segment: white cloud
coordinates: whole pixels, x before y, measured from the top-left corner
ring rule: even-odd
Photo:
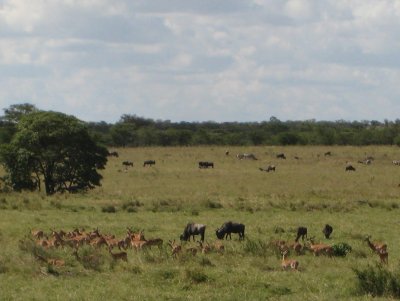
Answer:
[[[3,0],[0,11],[0,106],[4,108],[14,103],[31,101],[41,108],[64,111],[86,120],[104,120],[115,122],[122,114],[129,113],[157,119],[183,120],[250,121],[267,120],[271,114],[281,119],[395,119],[399,93],[400,65],[398,58],[400,47],[400,2],[389,0],[309,0],[197,1],[187,0],[121,1],[103,0]],[[378,99],[383,105],[376,105]]]

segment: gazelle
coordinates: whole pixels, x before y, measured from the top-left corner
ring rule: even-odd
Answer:
[[[285,257],[288,252],[287,250],[283,252],[282,253],[282,260],[281,265],[284,270],[285,270],[290,267],[293,270],[297,270],[299,265],[299,262],[297,260],[291,259],[285,259]]]
[[[387,266],[388,262],[388,252],[385,250],[381,250],[378,252],[379,258],[380,256],[381,263],[386,264]]]
[[[313,238],[309,238],[310,244],[308,248],[313,252],[314,256],[318,256],[321,254],[328,255],[330,258],[333,254],[333,250],[332,246],[325,244],[314,244],[314,242]]]
[[[109,249],[109,252],[113,259],[116,260],[122,260],[126,262],[128,262],[127,255],[127,253],[126,252],[112,253],[111,249]]]
[[[175,257],[179,254],[181,253],[182,249],[181,245],[176,245],[175,240],[173,241],[169,241],[168,244],[171,248],[172,249],[172,253],[171,255]]]
[[[387,245],[386,243],[376,242],[371,242],[370,239],[371,236],[367,236],[365,239],[365,240],[370,248],[371,248],[371,250],[377,253],[379,253],[381,250],[386,251],[387,251]]]

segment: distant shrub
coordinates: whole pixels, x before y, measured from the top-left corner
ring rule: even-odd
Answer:
[[[126,211],[130,213],[134,213],[138,212],[138,211],[137,207],[127,206],[129,207],[125,208]]]
[[[210,200],[206,200],[205,202],[205,206],[206,208],[215,209],[219,209],[223,208],[223,205],[217,201]]]
[[[335,244],[332,246],[333,250],[333,252],[334,256],[343,257],[345,257],[348,253],[352,251],[352,247],[349,244],[345,243],[338,243],[340,244]]]
[[[375,266],[369,266],[364,269],[353,269],[357,277],[357,288],[359,293],[372,295],[374,297],[380,296],[384,296],[394,298],[400,298],[400,271],[398,270],[394,272],[389,271],[387,268],[381,265],[377,265]]]
[[[131,208],[140,207],[144,205],[144,204],[137,200],[133,201],[129,201],[125,203],[122,205],[122,209],[128,211],[130,207]]]
[[[102,212],[107,213],[116,213],[117,210],[116,210],[115,206],[111,205],[106,206],[102,207]]]

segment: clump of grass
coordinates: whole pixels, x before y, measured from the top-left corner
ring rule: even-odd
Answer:
[[[208,266],[213,267],[215,266],[211,261],[209,258],[205,257],[201,257],[200,261],[199,262],[200,265],[203,266]]]
[[[278,226],[274,226],[274,229],[273,230],[275,234],[278,234],[285,233],[285,231],[282,227]]]
[[[145,205],[141,202],[137,200],[133,201],[130,201],[126,202],[122,205],[122,209],[127,211],[130,212],[137,212],[137,209],[137,208],[142,206]],[[133,208],[134,208],[136,211],[128,211]]]
[[[162,270],[157,273],[163,280],[167,280],[174,279],[177,275],[177,271],[168,269],[164,270]]]
[[[357,289],[359,293],[364,294],[372,295],[374,297],[380,296],[384,296],[394,298],[400,298],[400,271],[398,270],[393,272],[389,270],[381,265],[374,266],[369,266],[364,269],[353,269],[356,275],[357,279]]]
[[[264,241],[260,240],[256,240],[246,239],[245,243],[244,244],[243,249],[245,253],[249,253],[256,256],[260,256],[264,257],[269,254],[271,254],[272,249],[270,245]]]
[[[190,281],[192,283],[201,283],[208,282],[210,279],[208,275],[201,270],[199,269],[189,269],[185,270],[185,275],[186,279]]]
[[[116,213],[117,210],[116,210],[115,206],[111,205],[107,205],[109,206],[103,206],[102,208],[102,212],[107,213]]]
[[[345,257],[348,253],[352,251],[352,247],[349,244],[345,243],[337,243],[339,244],[335,244],[331,247],[333,248],[333,252],[334,256],[343,257]]]
[[[79,261],[83,266],[85,269],[92,270],[99,272],[101,272],[103,269],[104,264],[107,262],[106,255],[102,254],[100,250],[89,248],[82,248],[82,253],[79,257]]]
[[[220,202],[208,199],[204,203],[205,207],[211,209],[219,209],[223,208],[223,206]]]
[[[3,274],[8,272],[9,270],[9,268],[8,268],[6,260],[0,259],[0,274]]]

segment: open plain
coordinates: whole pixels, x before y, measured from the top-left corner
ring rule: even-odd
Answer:
[[[58,194],[48,197],[42,192],[1,192],[0,200],[0,300],[97,300],[104,298],[112,300],[369,300],[373,297],[357,292],[357,280],[353,269],[379,264],[379,256],[371,251],[364,239],[368,235],[374,240],[387,243],[389,256],[388,270],[398,269],[399,259],[400,167],[393,164],[393,160],[400,160],[400,148],[392,146],[345,147],[333,146],[315,147],[309,146],[299,147],[258,146],[254,147],[160,147],[111,149],[119,153],[119,157],[110,157],[103,175],[102,186],[84,194]],[[126,236],[127,227],[144,232],[146,239],[162,238],[163,247],[140,250],[126,249],[128,262],[113,259],[105,247],[95,248],[89,245],[81,245],[75,254],[71,246],[41,247],[32,235],[30,230],[41,230],[50,237],[51,230],[68,232],[76,228],[89,232],[96,229],[105,234],[112,234],[120,240]],[[232,240],[223,241],[224,251],[193,254],[184,250],[192,248],[198,249],[198,242],[182,243],[182,253],[172,257],[168,241],[178,241],[187,222],[206,223],[205,242],[211,245],[216,241],[215,230],[230,219],[246,225],[245,240],[239,241],[237,234],[232,234]],[[299,271],[284,271],[281,267],[281,255],[274,245],[277,240],[294,241],[298,226],[308,227],[308,237],[314,236],[316,241],[331,245],[346,243],[353,249],[346,257],[314,256],[306,250],[299,255],[291,251],[288,257],[299,261]],[[325,239],[322,230],[326,223],[334,227],[331,239]],[[258,160],[236,158],[237,153],[253,153]],[[214,168],[198,168],[198,161],[214,162]],[[274,164],[276,171],[264,172],[259,169]],[[50,258],[64,261],[59,265],[47,262]],[[349,162],[355,167],[356,171],[344,171]],[[155,160],[155,165],[143,166],[145,160]],[[371,164],[357,163],[372,156]],[[278,153],[285,153],[286,160],[277,158]],[[122,166],[123,161],[133,162],[133,166]],[[114,246],[113,253],[122,252]]]

